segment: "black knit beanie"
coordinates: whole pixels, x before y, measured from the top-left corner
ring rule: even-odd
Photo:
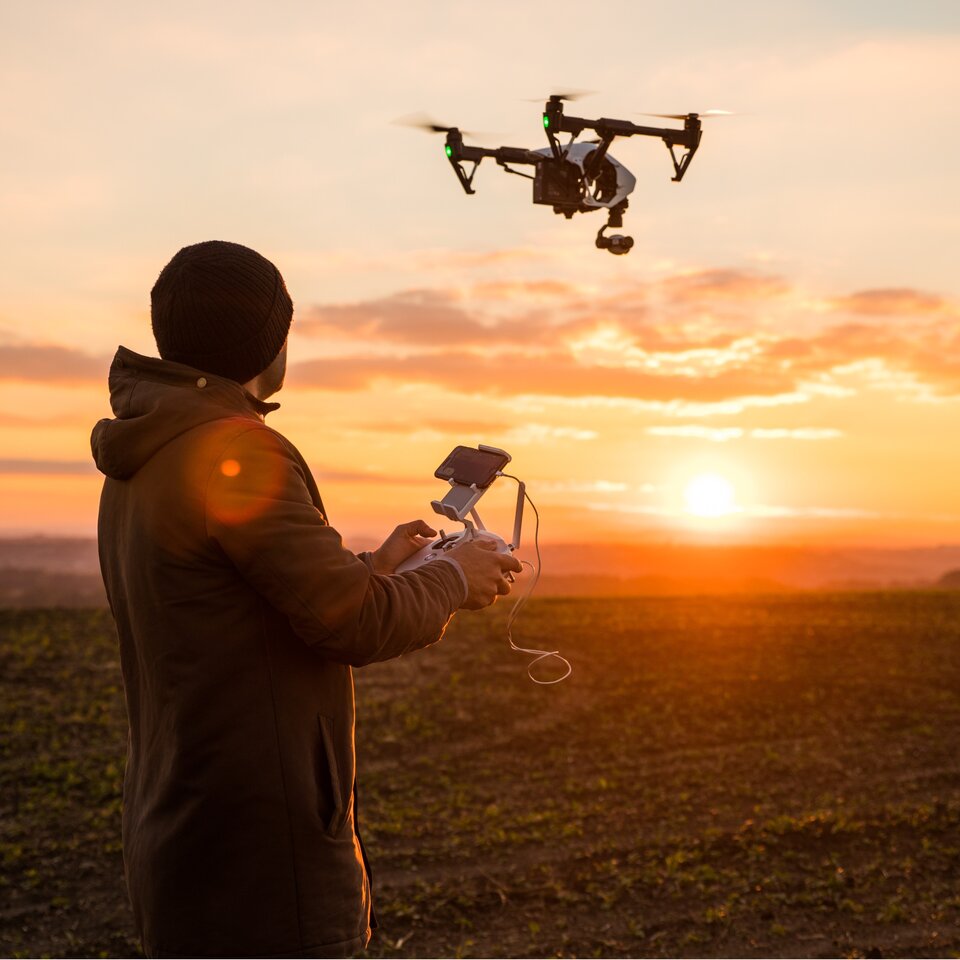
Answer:
[[[225,241],[208,241],[182,248],[161,272],[151,292],[151,313],[153,332],[162,358],[245,383],[266,369],[277,356],[287,336],[292,317],[293,305],[281,275],[273,264],[250,248]]]

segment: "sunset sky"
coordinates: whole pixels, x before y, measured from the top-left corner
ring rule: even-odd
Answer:
[[[543,537],[550,541],[726,538],[748,542],[902,545],[960,543],[960,268],[960,5],[944,2],[777,2],[439,3],[37,3],[0,5],[0,533],[94,534],[101,479],[90,462],[89,428],[108,411],[106,374],[117,344],[153,355],[148,292],[164,263],[184,244],[219,238],[251,245],[279,265],[295,303],[288,383],[269,422],[298,445],[313,468],[334,524],[354,543],[428,512],[444,489],[432,472],[454,444],[490,443],[507,449],[543,514]],[[443,155],[443,140],[392,122],[419,111],[481,133],[475,143],[542,148],[541,100],[567,86],[597,92],[566,108],[578,116],[640,120],[642,112],[733,111],[736,115],[705,120],[703,142],[682,184],[672,183],[669,154],[656,139],[616,140],[610,152],[638,177],[623,231],[636,238],[630,255],[616,258],[593,247],[601,213],[566,220],[530,202],[530,185],[486,161],[476,174],[477,195],[464,195]],[[487,525],[508,531],[511,491],[504,485],[485,500]],[[710,475],[718,509],[695,499]]]

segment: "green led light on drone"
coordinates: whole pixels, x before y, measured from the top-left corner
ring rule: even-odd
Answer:
[[[548,129],[550,125],[550,119],[548,115],[544,114],[543,117],[543,125],[545,129]]]
[[[445,148],[445,152],[447,157],[450,158],[452,157],[453,151],[452,147],[450,145],[446,145]]]

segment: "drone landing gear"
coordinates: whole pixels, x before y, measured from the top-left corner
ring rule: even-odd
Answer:
[[[629,252],[635,242],[632,237],[619,234],[615,234],[608,236],[604,235],[604,231],[611,227],[622,228],[623,214],[629,203],[625,198],[621,203],[610,209],[607,222],[598,232],[596,239],[596,246],[600,249],[605,249],[616,255],[623,255]]]

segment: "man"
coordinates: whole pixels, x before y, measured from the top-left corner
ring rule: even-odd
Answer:
[[[435,533],[422,520],[400,525],[378,550],[358,557],[346,550],[328,520],[311,472],[293,445],[262,422],[278,404],[265,402],[283,383],[292,303],[276,266],[245,246],[217,241],[182,248],[164,269],[151,292],[152,325],[161,359],[142,357],[120,346],[109,375],[114,420],[100,420],[92,435],[93,454],[105,480],[98,519],[101,567],[118,632],[129,725],[123,820],[124,859],[131,901],[145,951],[149,956],[345,956],[365,948],[370,936],[370,885],[366,859],[356,830],[353,667],[398,656],[436,642],[457,608],[481,608],[510,590],[504,576],[521,565],[478,541],[451,550],[449,559],[398,575],[393,570]]]

